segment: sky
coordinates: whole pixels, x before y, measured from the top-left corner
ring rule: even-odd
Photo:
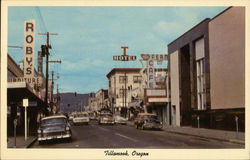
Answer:
[[[141,67],[139,60],[141,54],[145,53],[152,54],[167,54],[167,45],[197,24],[206,18],[212,18],[228,7],[221,7],[129,7],[47,7],[43,6],[37,7],[33,6],[25,7],[8,7],[8,46],[22,46],[24,42],[24,32],[23,34],[24,21],[35,19],[36,23],[35,50],[35,65],[37,60],[37,52],[40,51],[40,46],[46,43],[46,36],[37,35],[40,33],[59,33],[55,36],[50,36],[50,43],[52,47],[50,60],[61,60],[62,64],[54,63],[50,63],[49,68],[50,72],[53,71],[59,74],[59,78],[54,83],[59,85],[59,92],[71,92],[84,93],[97,92],[100,88],[108,89],[108,80],[106,76],[113,68],[137,68]],[[127,54],[137,56],[137,61],[124,62],[120,61],[113,61],[113,55],[122,55],[123,51],[120,46],[128,46]],[[23,60],[23,50],[9,47],[8,54],[18,63]],[[161,67],[167,67],[166,61]]]

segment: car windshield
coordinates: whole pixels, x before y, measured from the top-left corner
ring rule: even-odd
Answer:
[[[118,116],[116,116],[116,119],[119,120],[125,120],[125,118]]]
[[[108,113],[104,113],[100,115],[103,116],[112,117],[112,114]]]
[[[145,118],[144,119],[154,120],[158,120],[158,117],[154,115],[147,115],[143,117]]]
[[[85,114],[81,114],[76,117],[87,117],[89,115]]]
[[[65,124],[66,123],[66,119],[64,118],[54,118],[52,119],[48,119],[42,120],[41,125],[44,126],[52,125],[59,124]]]

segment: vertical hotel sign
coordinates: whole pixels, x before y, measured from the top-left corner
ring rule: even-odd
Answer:
[[[35,20],[27,20],[29,21],[25,21],[24,26],[24,60],[24,77],[26,78],[30,78],[34,77],[34,56],[35,38]]]

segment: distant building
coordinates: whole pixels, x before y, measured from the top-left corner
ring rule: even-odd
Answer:
[[[108,108],[109,106],[110,105],[106,102],[109,102],[104,100],[108,99],[108,90],[106,89],[101,89],[97,91],[95,95],[97,106],[98,110],[99,110],[103,108]]]
[[[127,116],[128,104],[130,101],[131,103],[131,97],[128,96],[128,91],[133,89],[139,87],[140,84],[142,80],[142,78],[140,74],[140,68],[113,68],[107,75],[107,77],[109,81],[109,90],[108,88],[109,101],[111,105],[112,111],[118,114],[119,113],[124,114],[122,115]]]
[[[171,106],[170,111],[171,117],[171,124],[179,126],[182,125],[192,125],[197,127],[199,122],[199,127],[235,130],[237,121],[240,130],[244,130],[245,126],[245,7],[230,7],[211,19],[207,18],[198,24],[168,45],[169,59],[169,73]]]
[[[60,98],[60,111],[66,113],[74,112],[79,111],[85,111],[85,107],[84,107],[86,103],[85,101],[87,100],[89,95],[87,94],[83,94],[70,92],[68,93],[61,93],[59,94]]]

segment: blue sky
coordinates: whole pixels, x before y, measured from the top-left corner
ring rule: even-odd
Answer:
[[[50,60],[63,60],[62,64],[50,64],[50,71],[54,71],[60,73],[60,78],[54,82],[59,85],[60,92],[73,92],[84,93],[95,92],[101,88],[108,88],[108,81],[105,75],[113,68],[119,68],[124,67],[128,68],[135,67],[141,67],[139,60],[142,53],[159,54],[167,54],[167,45],[185,32],[204,19],[213,17],[228,7],[8,7],[8,45],[23,46],[23,27],[24,21],[31,19],[35,19],[37,24],[36,33],[43,33],[47,32],[58,33],[58,36],[51,36],[50,40],[52,47]],[[137,61],[127,62],[118,62],[112,60],[113,55],[121,55],[123,51],[120,46],[128,46],[127,55],[137,55]],[[23,58],[23,51],[20,49],[8,48],[8,52],[18,64]],[[36,44],[35,53],[40,50],[40,45],[46,43],[46,37],[36,35]],[[166,67],[165,63],[162,67]],[[38,58],[36,53],[35,58]]]

